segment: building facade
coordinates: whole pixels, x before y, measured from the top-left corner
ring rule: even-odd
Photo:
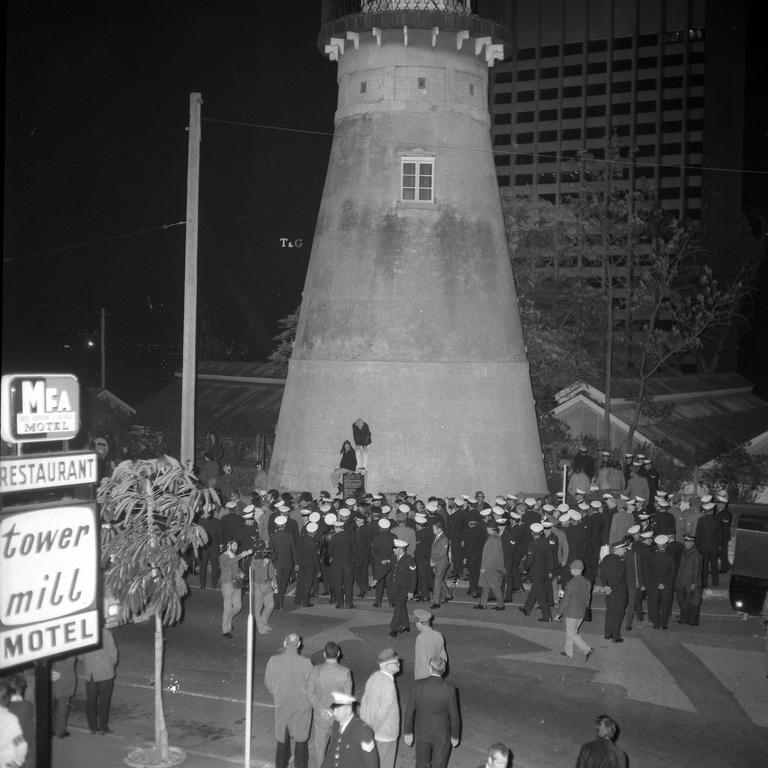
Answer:
[[[725,242],[741,212],[741,173],[743,148],[745,0],[511,0],[500,5],[513,39],[511,55],[494,67],[489,89],[494,154],[500,188],[527,191],[553,203],[576,191],[574,160],[583,149],[598,159],[604,158],[610,141],[620,150],[623,182],[631,190],[641,182],[654,190],[662,207],[679,218],[701,220],[713,237]]]

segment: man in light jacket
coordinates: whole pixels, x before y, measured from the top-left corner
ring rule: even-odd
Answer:
[[[400,712],[397,691],[394,678],[400,669],[400,659],[393,649],[384,649],[378,656],[379,669],[370,676],[366,684],[360,707],[360,717],[373,730],[379,757],[380,768],[394,768],[396,759],[400,724]]]
[[[590,584],[582,575],[584,566],[581,560],[575,559],[570,564],[571,577],[566,584],[557,619],[565,618],[565,649],[560,653],[572,659],[574,645],[585,654],[585,662],[593,654],[593,650],[584,640],[579,633],[590,598]]]

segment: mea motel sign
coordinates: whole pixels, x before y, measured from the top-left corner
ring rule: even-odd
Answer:
[[[0,669],[96,645],[100,638],[100,620],[98,578],[99,531],[95,504],[70,504],[62,506],[17,508],[0,516]]]
[[[69,440],[77,435],[80,427],[79,398],[79,384],[77,378],[70,374],[9,374],[2,377],[2,399],[0,424],[3,440],[10,443],[19,443]]]

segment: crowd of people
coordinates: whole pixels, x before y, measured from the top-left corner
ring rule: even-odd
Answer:
[[[647,616],[654,629],[667,629],[676,599],[679,610],[677,622],[697,625],[703,591],[719,585],[719,574],[729,569],[728,550],[732,520],[725,494],[686,498],[663,491],[651,459],[629,455],[623,470],[605,455],[598,470],[585,450],[578,451],[563,489],[544,496],[499,495],[488,501],[483,492],[423,498],[409,492],[339,494],[302,492],[297,496],[258,488],[251,493],[230,488],[223,506],[208,505],[198,520],[209,537],[196,565],[202,590],[220,580],[225,595],[222,634],[231,638],[231,619],[240,609],[240,581],[258,592],[258,631],[267,633],[271,611],[313,606],[313,600],[325,598],[339,609],[355,609],[355,599],[372,595],[374,607],[392,607],[389,636],[409,631],[408,601],[427,602],[432,610],[445,609],[458,587],[466,582],[468,595],[477,600],[476,609],[501,611],[518,600],[520,611],[545,623],[562,617],[568,621],[589,619],[594,590],[606,595],[605,639],[622,642],[622,633]],[[565,653],[579,646],[572,632]],[[288,589],[293,582],[296,586],[291,601]],[[578,588],[568,585],[576,575]]]
[[[395,768],[401,739],[406,746],[414,748],[416,768],[447,768],[453,750],[460,746],[462,728],[458,691],[446,678],[448,661],[443,636],[431,626],[433,617],[429,610],[417,609],[416,614],[418,633],[415,644],[413,673],[414,685],[406,704],[401,707],[397,678],[403,671],[403,661],[392,647],[381,650],[360,694],[355,695],[351,671],[341,663],[341,647],[334,641],[325,644],[322,663],[315,665],[301,655],[301,637],[293,631],[284,638],[282,651],[270,657],[265,668],[265,686],[273,697],[276,748],[275,768],[286,768],[292,755],[294,768],[308,768],[311,743],[315,764],[320,768]],[[600,714],[595,725],[597,738],[583,745],[577,757],[576,768],[627,768],[626,754],[615,744],[619,730],[614,719]],[[513,758],[512,750],[505,743],[495,742],[488,750],[483,768],[510,768]]]

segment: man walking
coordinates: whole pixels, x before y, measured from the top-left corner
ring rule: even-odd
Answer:
[[[352,678],[350,670],[339,663],[341,648],[333,641],[326,643],[324,650],[324,662],[313,667],[307,679],[307,694],[313,709],[313,739],[317,766],[321,765],[325,755],[334,722],[333,711],[333,692],[352,695]]]
[[[460,718],[455,687],[444,681],[445,661],[437,655],[429,661],[430,676],[417,681],[406,712],[403,724],[404,740],[409,747],[415,743],[417,768],[447,768],[451,749],[458,746],[460,738]]]
[[[552,576],[554,572],[554,561],[552,549],[542,535],[544,529],[542,523],[534,523],[529,526],[533,537],[525,557],[525,568],[531,579],[531,587],[524,605],[518,609],[528,617],[537,603],[542,614],[538,621],[552,622],[550,604],[552,600],[550,593]]]
[[[574,645],[585,654],[585,661],[588,661],[593,652],[592,648],[585,642],[579,633],[580,628],[590,601],[590,584],[582,575],[584,567],[581,560],[576,559],[569,564],[571,577],[566,584],[558,615],[555,620],[565,619],[565,649],[560,653],[572,659]]]
[[[312,713],[312,707],[307,694],[307,681],[313,667],[309,660],[300,656],[301,637],[295,633],[291,633],[283,640],[284,651],[269,658],[265,672],[265,687],[273,695],[275,704],[275,727],[276,747],[275,768],[287,768],[290,756],[290,741],[292,737],[295,741],[294,764],[295,768],[308,768],[308,742]]]
[[[320,768],[379,768],[379,760],[373,733],[368,725],[356,716],[353,709],[355,697],[344,693],[333,691],[331,709],[334,721],[328,750]]]
[[[415,609],[414,614],[416,627],[418,631],[415,644],[414,669],[414,676],[416,680],[428,678],[431,673],[429,665],[430,660],[437,657],[447,664],[447,656],[443,635],[431,626],[433,616],[429,611],[422,609]]]
[[[606,609],[604,637],[616,643],[624,642],[621,636],[622,621],[624,617],[628,600],[627,578],[624,558],[626,551],[626,544],[622,542],[614,542],[611,548],[611,553],[606,556],[600,565],[599,574],[606,593]]]
[[[400,671],[400,659],[393,649],[385,649],[378,656],[378,670],[371,675],[366,683],[360,707],[360,715],[363,721],[370,726],[374,734],[381,768],[394,768],[396,758],[400,724],[400,712],[394,676]]]
[[[495,523],[487,525],[487,538],[483,546],[481,559],[479,583],[482,589],[480,601],[474,608],[485,610],[492,592],[496,602],[495,611],[505,610],[504,597],[502,585],[506,572],[502,543],[498,527]]]
[[[417,579],[416,566],[414,559],[406,553],[407,542],[400,539],[395,539],[393,544],[395,561],[392,570],[392,601],[395,605],[390,627],[389,637],[394,637],[401,632],[410,632],[410,625],[406,603],[408,599],[412,598]]]

